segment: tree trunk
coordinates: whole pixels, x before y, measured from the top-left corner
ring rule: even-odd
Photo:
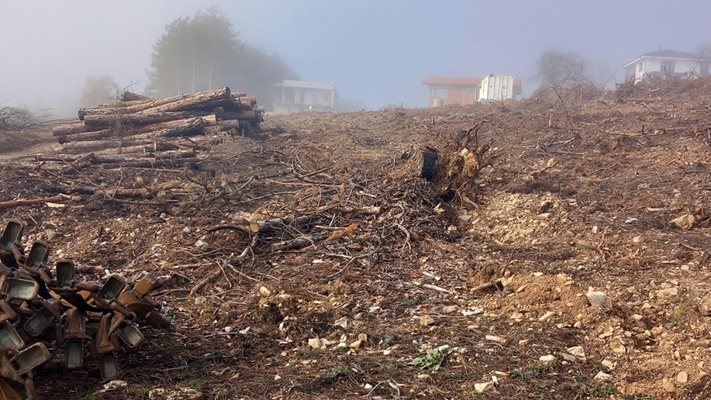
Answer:
[[[149,113],[163,112],[184,111],[209,103],[230,98],[230,89],[227,87],[217,89],[153,100],[145,101],[140,101],[136,104],[129,105],[125,106],[121,105],[116,107],[94,108],[83,108],[78,111],[79,119],[83,120],[84,116],[88,115],[107,114],[127,114],[140,112]]]
[[[106,127],[112,127],[117,125],[128,126],[138,126],[166,122],[183,119],[205,116],[209,114],[208,112],[183,111],[181,112],[165,112],[149,113],[127,114],[107,114],[85,115],[84,122],[87,126]]]
[[[90,131],[90,128],[83,123],[79,122],[80,123],[75,123],[57,126],[52,129],[52,135],[56,137],[86,132]]]
[[[154,124],[146,125],[134,130],[130,129],[122,129],[118,127],[114,129],[106,129],[98,131],[75,134],[59,137],[60,144],[76,142],[94,141],[104,139],[112,139],[133,136],[140,137],[141,134],[147,134],[141,137],[172,137],[187,135],[198,131],[216,119],[214,115],[203,118],[191,118]]]

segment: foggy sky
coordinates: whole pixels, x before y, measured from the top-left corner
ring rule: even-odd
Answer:
[[[546,47],[579,52],[594,63],[600,71],[611,73],[639,54],[665,48],[693,52],[701,42],[711,42],[711,2],[700,0],[593,1],[407,0],[252,0],[248,1],[146,0],[101,1],[95,0],[0,0],[0,105],[24,105],[32,108],[49,107],[64,111],[74,109],[85,78],[93,74],[109,74],[122,86],[135,82],[134,90],[141,91],[146,83],[152,45],[172,20],[215,5],[231,20],[243,40],[272,52],[277,52],[306,80],[335,81],[341,95],[360,99],[373,108],[403,103],[407,106],[425,106],[427,93],[421,82],[426,75],[456,75],[481,76],[490,73],[512,74],[522,78],[525,93],[535,88],[536,59]]]

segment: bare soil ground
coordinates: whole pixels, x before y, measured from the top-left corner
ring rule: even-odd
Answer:
[[[710,252],[711,80],[644,85],[618,93],[594,93],[578,88],[521,101],[423,110],[393,110],[344,114],[304,114],[267,117],[261,139],[229,138],[213,150],[213,160],[196,171],[56,167],[22,160],[0,164],[0,200],[50,195],[53,186],[148,187],[160,194],[152,201],[115,200],[108,194],[84,197],[61,207],[34,206],[0,210],[1,221],[19,217],[28,224],[25,241],[48,238],[55,247],[53,260],[66,257],[130,276],[144,269],[173,279],[174,284],[157,295],[175,326],[170,332],[148,331],[148,344],[121,359],[127,387],[103,393],[97,370],[68,372],[53,363],[36,370],[35,380],[44,398],[146,398],[158,388],[198,393],[206,399],[327,399],[342,398],[623,399],[708,398],[711,362],[710,319],[697,306],[711,290]],[[416,156],[423,145],[437,146],[484,119],[481,142],[492,141],[491,164],[478,174],[478,188],[463,201],[443,203],[438,188],[417,178]],[[299,250],[278,250],[273,244],[303,236],[300,226],[256,242],[240,227],[244,221],[305,214],[317,220],[314,229],[329,236]],[[612,307],[591,306],[585,295],[591,288],[608,296]],[[692,214],[691,225],[679,227],[671,220]],[[210,275],[212,280],[196,291],[194,286]]]

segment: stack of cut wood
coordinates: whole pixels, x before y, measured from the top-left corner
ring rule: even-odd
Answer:
[[[256,106],[256,99],[243,93],[232,93],[228,87],[166,98],[155,99],[125,91],[120,101],[91,108],[83,108],[78,111],[79,121],[55,127],[52,132],[62,146],[58,153],[80,155],[92,154],[92,160],[121,161],[128,164],[144,165],[147,157],[163,160],[181,160],[197,158],[196,152],[220,139],[206,135],[229,131],[248,135],[262,120],[262,113]]]

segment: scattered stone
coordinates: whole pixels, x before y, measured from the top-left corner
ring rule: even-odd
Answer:
[[[121,380],[112,380],[103,385],[103,392],[111,391],[127,387],[128,385],[127,381]]]
[[[425,326],[431,325],[435,323],[435,319],[432,316],[428,315],[424,315],[420,317],[419,321],[420,325]]]
[[[560,355],[563,359],[563,360],[571,363],[575,363],[577,361],[576,357],[570,354],[566,353],[560,353]]]
[[[203,394],[198,391],[194,389],[186,387],[177,387],[171,392],[167,395],[166,400],[204,400]]]
[[[608,359],[603,359],[601,363],[602,366],[606,369],[610,371],[614,369],[616,365],[614,362]]]
[[[707,295],[703,297],[699,303],[698,308],[701,314],[705,316],[711,316],[711,294],[707,294]]]
[[[318,338],[311,338],[309,339],[308,340],[308,346],[313,349],[319,349],[322,347],[323,343],[322,339]]]
[[[198,239],[194,244],[194,246],[200,249],[205,249],[210,246],[209,245],[207,242],[201,239]]]
[[[524,316],[522,313],[518,312],[513,312],[515,313],[511,314],[510,318],[517,322],[519,322],[523,320]]]
[[[683,385],[684,383],[685,385],[688,381],[688,373],[684,371],[680,371],[677,375],[676,378],[676,382]]]
[[[661,289],[656,292],[657,297],[662,300],[665,300],[678,295],[678,288],[676,287],[670,287],[672,288]]]
[[[665,378],[664,377],[662,384],[663,389],[667,392],[671,393],[675,392],[676,389],[674,383],[671,381]]]
[[[690,214],[685,214],[670,221],[669,224],[683,230],[690,230],[693,226],[695,222],[695,217]]]
[[[446,314],[450,314],[456,312],[458,309],[458,307],[454,305],[449,305],[451,306],[447,306],[443,307],[442,312]]]
[[[506,343],[506,339],[502,337],[493,335],[486,335],[485,338],[488,341],[494,342],[502,344]]]
[[[586,355],[583,347],[581,346],[575,346],[573,347],[567,348],[568,353],[572,355],[576,358],[581,361],[585,361],[586,359]]]
[[[334,323],[335,326],[338,326],[344,329],[348,329],[348,328],[350,324],[348,318],[344,316],[344,317],[337,319]]]
[[[642,242],[643,240],[641,236],[635,236],[632,238],[632,242],[636,244],[638,244]]]
[[[154,388],[156,389],[152,389],[148,392],[148,396],[149,400],[165,400],[166,396],[166,390],[162,388]]]
[[[591,305],[609,309],[612,308],[612,303],[608,296],[604,292],[600,291],[595,291],[590,287],[585,295]]]
[[[538,318],[539,322],[543,322],[551,318],[555,313],[551,311],[549,311],[545,313],[540,317]]]
[[[200,306],[203,305],[207,303],[207,298],[204,296],[198,296],[194,298],[194,303],[196,306]]]
[[[556,361],[557,359],[555,356],[551,355],[544,355],[539,358],[539,361],[546,363],[552,363]]]
[[[259,292],[262,297],[268,297],[271,295],[271,291],[267,288],[264,286],[260,286],[259,291]]]
[[[603,382],[612,380],[612,376],[602,371],[600,371],[595,375],[594,380]]]
[[[480,394],[485,392],[489,390],[494,387],[494,382],[488,381],[490,382],[477,383],[474,385],[475,389],[476,392]]]

